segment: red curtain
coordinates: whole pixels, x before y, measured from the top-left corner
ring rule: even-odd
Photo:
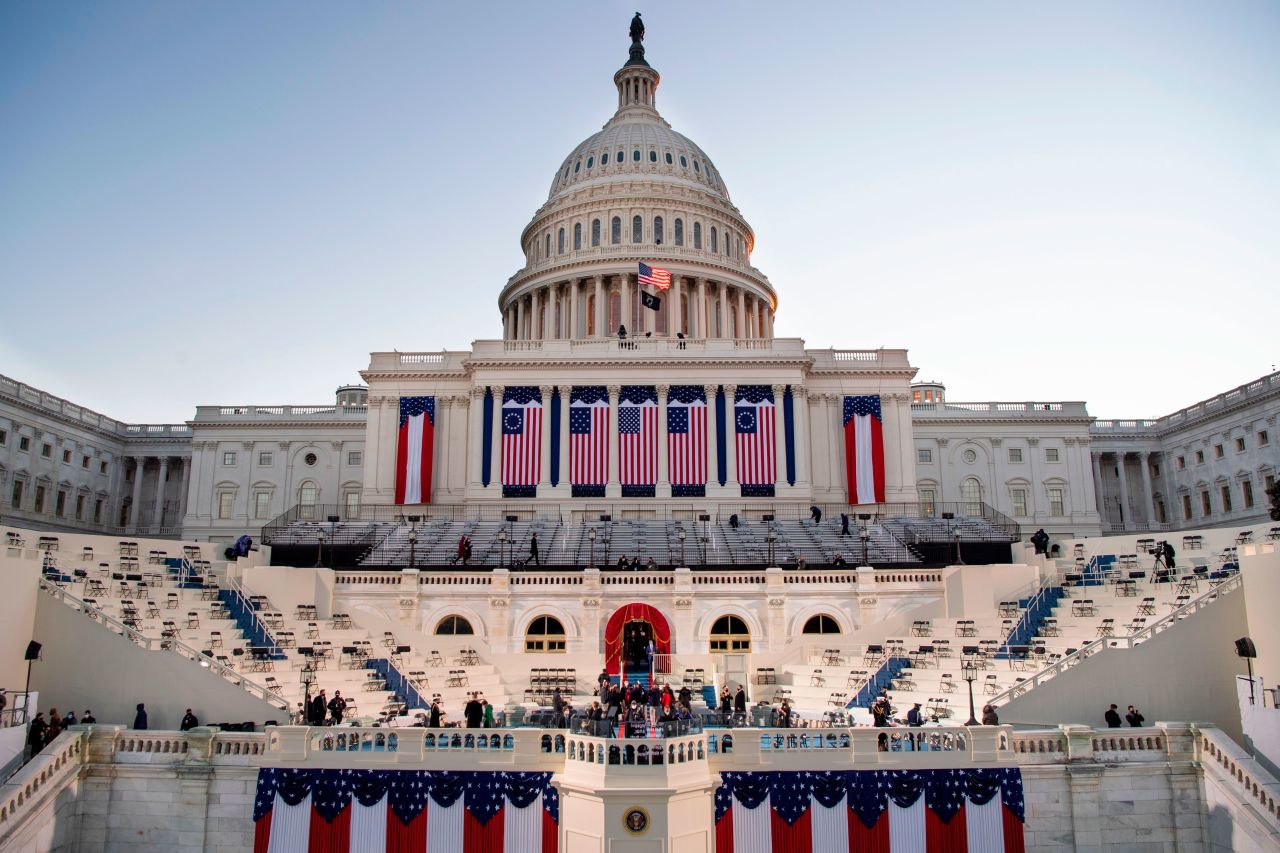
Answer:
[[[349,804],[331,822],[327,821],[313,808],[310,817],[309,838],[308,853],[348,853],[350,845],[350,828],[351,808]]]
[[[671,633],[667,621],[660,611],[648,604],[640,603],[630,603],[616,610],[608,620],[605,633],[606,667],[610,674],[619,673],[624,631],[627,623],[633,621],[644,621],[652,626],[653,638],[658,654],[670,654]]]

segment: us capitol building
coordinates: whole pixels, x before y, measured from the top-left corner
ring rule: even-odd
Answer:
[[[906,505],[934,515],[944,507],[1009,519],[1026,533],[1041,527],[1054,536],[1244,523],[1265,517],[1265,490],[1276,476],[1275,425],[1280,375],[1274,374],[1157,420],[1095,421],[1081,401],[950,402],[942,384],[917,382],[906,349],[808,349],[802,339],[774,337],[779,289],[750,262],[755,236],[710,156],[664,121],[656,105],[660,78],[635,40],[627,63],[614,74],[616,110],[603,128],[576,146],[556,169],[547,198],[519,236],[525,263],[497,293],[502,339],[477,340],[468,352],[373,352],[360,385],[342,386],[331,405],[200,405],[191,421],[165,425],[127,425],[7,377],[0,377],[0,511],[12,522],[53,529],[174,535],[228,542],[288,512],[355,519],[394,504],[400,399],[429,397],[434,408],[432,465],[426,497],[434,511],[557,514],[567,523],[612,514],[654,519],[806,514],[811,504],[837,510],[860,501],[848,482],[844,400],[878,397],[882,427],[881,486],[868,513]],[[618,407],[646,401],[656,408],[658,436],[666,436],[671,403],[706,406],[699,442],[693,468],[669,458],[669,441],[657,440],[641,486],[619,458]],[[570,411],[591,400],[608,411],[608,447],[590,484],[573,470]],[[526,462],[516,477],[504,463],[502,414],[512,402],[538,414],[537,447],[520,446]],[[735,403],[772,403],[772,432],[735,448]],[[669,272],[669,289],[639,281],[640,263]]]

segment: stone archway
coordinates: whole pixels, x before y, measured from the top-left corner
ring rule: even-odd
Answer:
[[[671,653],[671,632],[667,618],[656,608],[646,603],[630,603],[618,608],[610,617],[605,627],[605,638],[606,670],[611,674],[619,674],[621,669],[621,661],[624,633],[627,624],[634,621],[646,622],[653,628],[652,633],[657,654],[667,655]]]

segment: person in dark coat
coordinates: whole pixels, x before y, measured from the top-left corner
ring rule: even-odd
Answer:
[[[1047,534],[1043,529],[1039,529],[1029,538],[1034,547],[1036,555],[1041,555],[1046,553],[1049,538]]]
[[[87,725],[96,724],[96,719],[92,714],[91,709],[86,709],[79,722],[83,725]]]
[[[821,509],[816,505],[811,505],[810,509],[811,517],[815,525],[815,526],[821,523],[822,513]]]
[[[1175,558],[1175,550],[1169,541],[1164,541],[1162,550],[1164,562],[1168,569],[1172,569],[1176,567]]]
[[[1133,705],[1129,705],[1125,719],[1130,727],[1142,727],[1145,721],[1145,717]]]
[[[607,701],[610,680],[607,669],[603,668],[598,678],[598,695],[603,703]]]
[[[1104,718],[1109,728],[1118,728],[1122,727],[1122,722],[1118,713],[1118,705],[1112,704],[1104,714]]]
[[[688,707],[691,707],[692,697],[691,689],[686,685],[680,689],[678,696],[678,704]]]
[[[734,697],[734,712],[740,715],[745,715],[747,710],[747,696],[743,687],[740,685]]]
[[[849,524],[849,517],[847,513],[841,513],[841,536],[850,536],[851,534]]]
[[[537,534],[535,531],[531,536],[529,544],[529,562],[530,562],[536,565],[540,565],[539,551]]]
[[[923,717],[921,713],[921,704],[917,702],[907,714],[907,725],[910,727],[920,727],[923,723]]]
[[[340,691],[335,691],[333,698],[328,702],[328,707],[333,725],[339,725],[342,721],[344,711],[345,713],[346,704],[345,700],[341,697]]]
[[[37,712],[29,727],[27,735],[27,742],[32,756],[39,752],[45,745],[45,737],[49,726],[44,718],[44,712]]]
[[[471,698],[464,707],[464,715],[467,728],[481,728],[483,720],[483,706],[478,697],[478,693],[473,693]]]
[[[981,725],[999,725],[999,719],[994,706],[988,704],[983,707],[981,721]]]
[[[439,699],[433,701],[429,712],[428,725],[431,728],[440,728],[442,720],[442,712]]]
[[[180,731],[189,731],[194,728],[199,726],[199,723],[191,708],[188,708],[180,723]]]
[[[308,710],[310,724],[314,726],[323,726],[327,712],[327,701],[325,691],[322,689],[311,701],[311,706]]]
[[[722,690],[719,697],[719,709],[721,713],[727,716],[732,712],[732,704],[733,700],[726,685]]]
[[[132,728],[136,730],[147,730],[148,726],[148,718],[144,703],[138,703],[136,706],[136,713]]]

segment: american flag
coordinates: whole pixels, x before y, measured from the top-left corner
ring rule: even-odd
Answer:
[[[575,497],[604,497],[603,489],[608,480],[609,435],[608,431],[609,409],[607,390],[604,386],[574,386],[571,391],[569,421],[570,443],[570,482]]]
[[[618,410],[619,456],[619,479],[626,493],[629,487],[655,487],[657,480],[657,397],[655,386],[624,386],[621,391]],[[637,493],[633,496],[643,496]]]
[[[669,475],[674,497],[704,496],[707,479],[707,403],[703,386],[671,386],[668,399],[667,419]]]
[[[647,284],[655,287],[660,290],[665,290],[669,288],[671,283],[671,275],[669,271],[658,267],[651,267],[641,262],[638,265],[639,269],[638,280],[638,284]]]
[[[775,407],[771,387],[767,385],[743,385],[737,387],[734,407],[737,471],[739,483],[744,486],[773,485],[776,481]]]
[[[872,504],[885,502],[885,469],[881,399],[879,395],[844,396],[843,411],[846,474],[849,504]]]
[[[537,386],[518,386],[505,388],[502,409],[502,483],[504,487],[523,487],[527,495],[528,488],[536,488],[540,478],[540,460],[542,417],[541,395]]]
[[[1023,853],[1025,809],[1020,772],[1017,768],[907,771],[842,771],[724,772],[715,797],[716,853],[815,853],[849,853],[866,850],[889,851],[947,850],[980,853]]]
[[[254,853],[273,851],[323,851],[327,853],[371,853],[482,850],[497,853],[556,853],[559,816],[558,792],[550,784],[551,773],[512,772],[333,769],[261,769],[254,809]],[[499,736],[493,734],[494,748],[498,748]]]
[[[395,496],[395,504],[421,504],[430,502],[431,492],[434,439],[434,397],[428,396],[400,397]]]

